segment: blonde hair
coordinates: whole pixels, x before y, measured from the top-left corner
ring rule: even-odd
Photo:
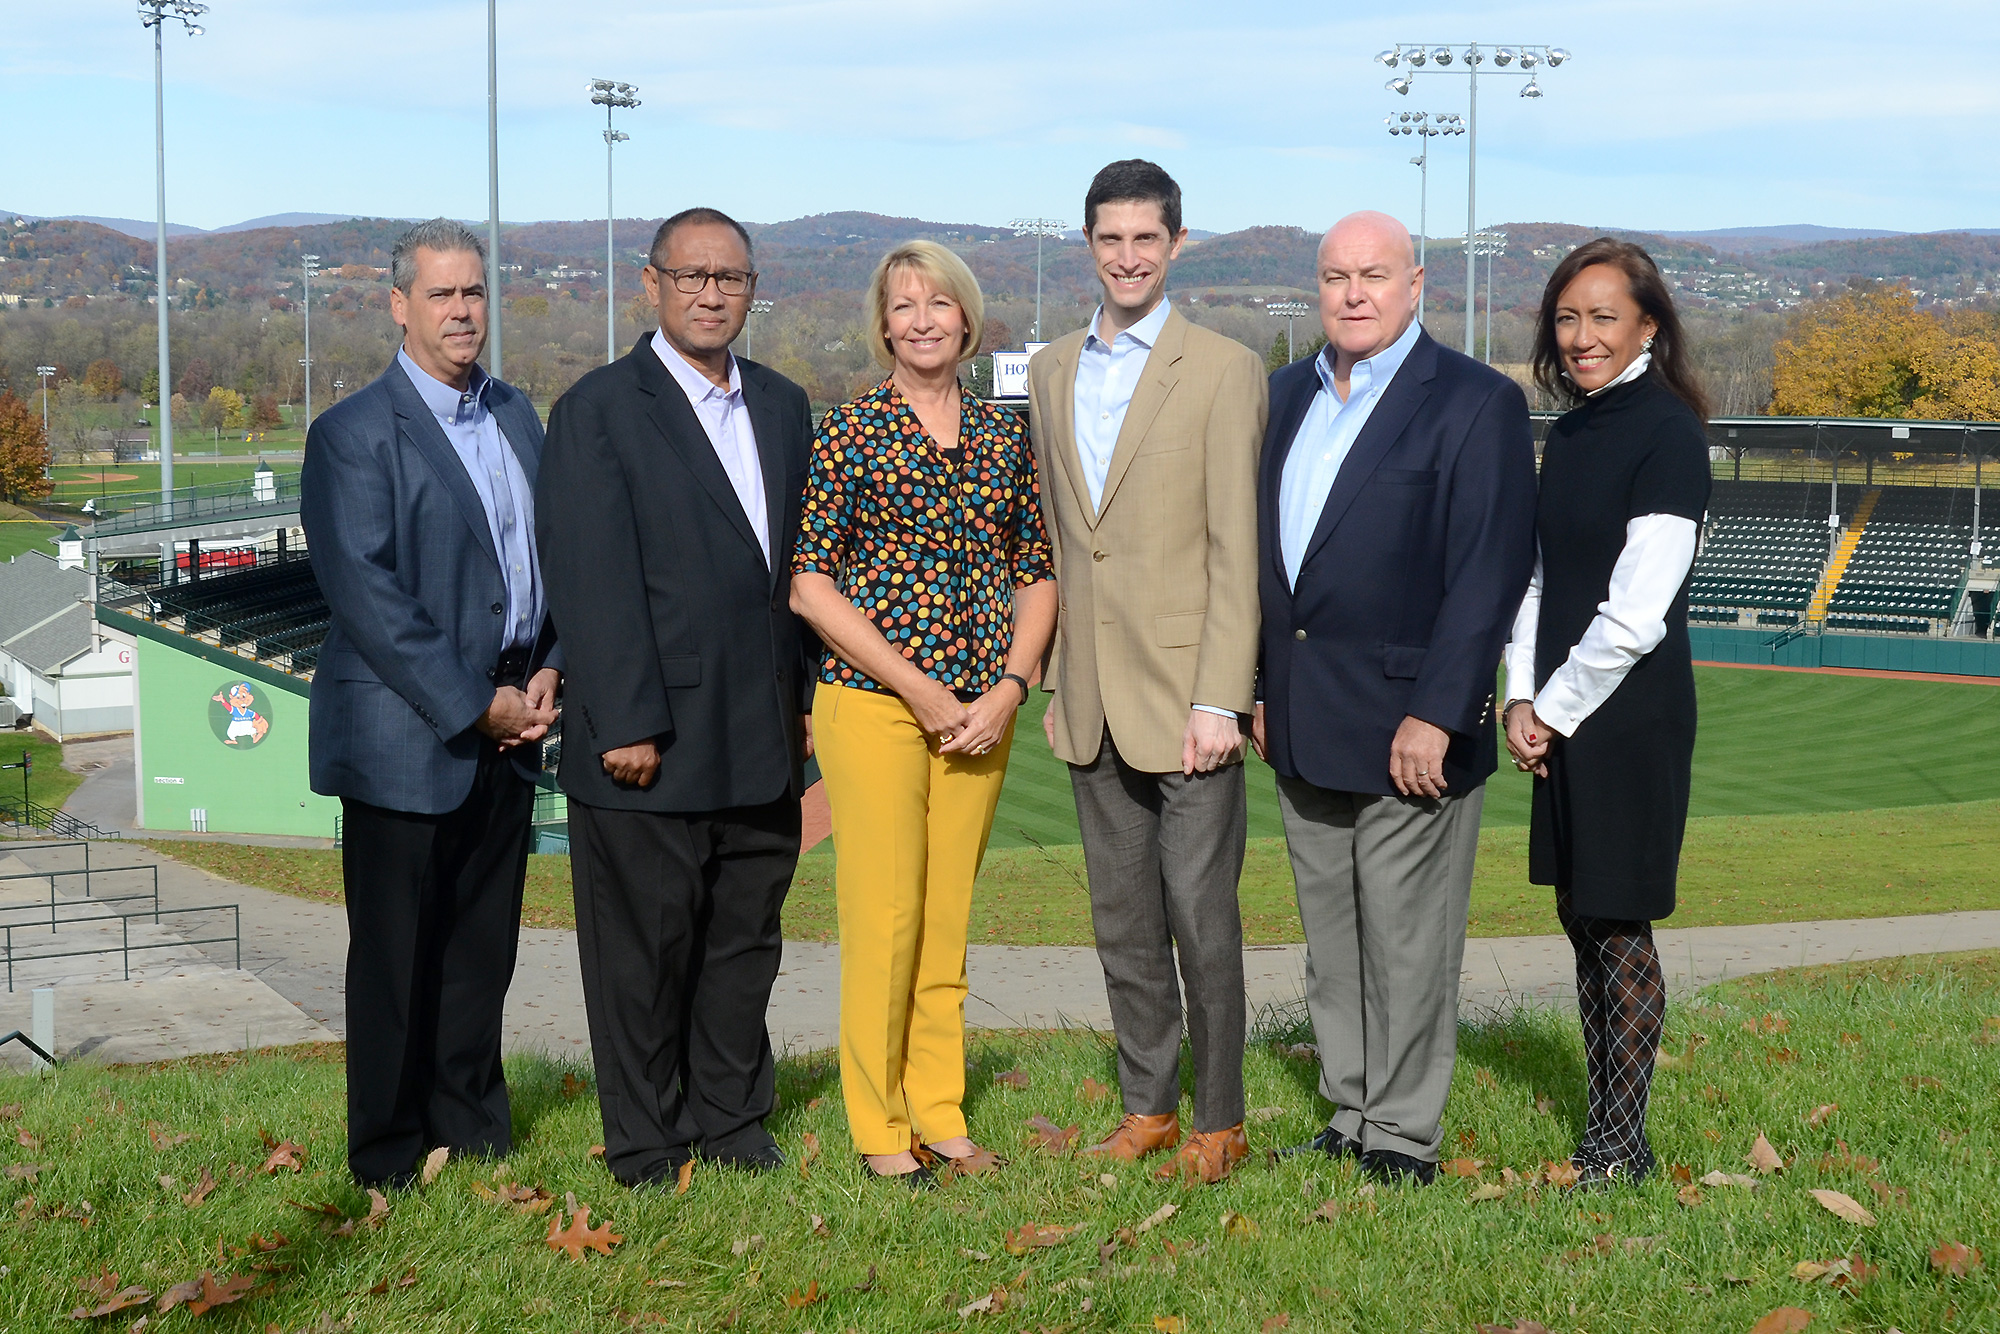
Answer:
[[[894,368],[894,357],[888,342],[887,315],[888,287],[892,276],[904,271],[914,271],[959,305],[965,317],[966,329],[958,360],[965,361],[977,353],[983,333],[983,296],[974,275],[960,256],[934,241],[920,239],[903,242],[886,254],[875,269],[869,285],[868,312],[872,353],[884,368]]]

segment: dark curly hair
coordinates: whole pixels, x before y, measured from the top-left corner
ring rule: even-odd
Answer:
[[[1572,407],[1586,396],[1565,376],[1555,330],[1556,307],[1563,291],[1585,270],[1600,263],[1618,268],[1627,278],[1629,292],[1641,311],[1656,323],[1650,369],[1658,373],[1663,383],[1705,423],[1710,415],[1710,403],[1688,354],[1686,337],[1669,290],[1652,256],[1637,244],[1601,236],[1575,249],[1556,266],[1545,287],[1538,316],[1532,363],[1535,382],[1544,392]]]

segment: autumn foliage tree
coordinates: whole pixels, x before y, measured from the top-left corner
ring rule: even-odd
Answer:
[[[2000,420],[2000,326],[1992,315],[1979,312],[1936,313],[1918,308],[1914,295],[1900,287],[1873,284],[1807,305],[1796,315],[1786,337],[1774,346],[1773,415],[1872,417],[1942,420]]]
[[[261,431],[272,429],[283,425],[283,419],[274,394],[267,392],[256,395],[252,405],[249,425],[252,430]]]
[[[116,398],[124,387],[122,373],[116,363],[108,359],[99,359],[90,363],[85,372],[84,383],[89,392],[101,399],[108,400]]]
[[[47,441],[40,418],[25,401],[10,391],[0,392],[0,497],[10,502],[48,496],[51,484],[43,474],[49,459]]]

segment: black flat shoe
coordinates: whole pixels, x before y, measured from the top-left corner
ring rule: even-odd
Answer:
[[[934,1168],[921,1163],[911,1171],[902,1173],[881,1173],[868,1163],[866,1155],[860,1155],[865,1175],[878,1182],[900,1182],[913,1193],[934,1189],[937,1184],[937,1176]]]
[[[1376,1150],[1362,1154],[1362,1166],[1369,1176],[1381,1184],[1393,1185],[1407,1182],[1427,1186],[1434,1182],[1437,1168],[1435,1163],[1427,1162],[1390,1150]]]
[[[1363,1154],[1360,1142],[1338,1131],[1330,1124],[1310,1141],[1276,1150],[1278,1157],[1285,1158],[1304,1156],[1317,1153],[1336,1160],[1345,1157],[1361,1158]]]

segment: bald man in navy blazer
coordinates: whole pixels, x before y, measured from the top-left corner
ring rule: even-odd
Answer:
[[[1358,1156],[1376,1178],[1432,1180],[1455,1056],[1458,983],[1484,783],[1498,760],[1492,696],[1498,663],[1532,570],[1537,479],[1524,393],[1506,376],[1436,344],[1414,319],[1422,281],[1406,227],[1380,213],[1357,213],[1330,229],[1317,254],[1320,313],[1330,341],[1323,354],[1276,372],[1260,478],[1261,689],[1252,738],[1275,769],[1308,949],[1306,994],[1322,1061],[1321,1091],[1338,1109],[1327,1129],[1296,1151]]]

